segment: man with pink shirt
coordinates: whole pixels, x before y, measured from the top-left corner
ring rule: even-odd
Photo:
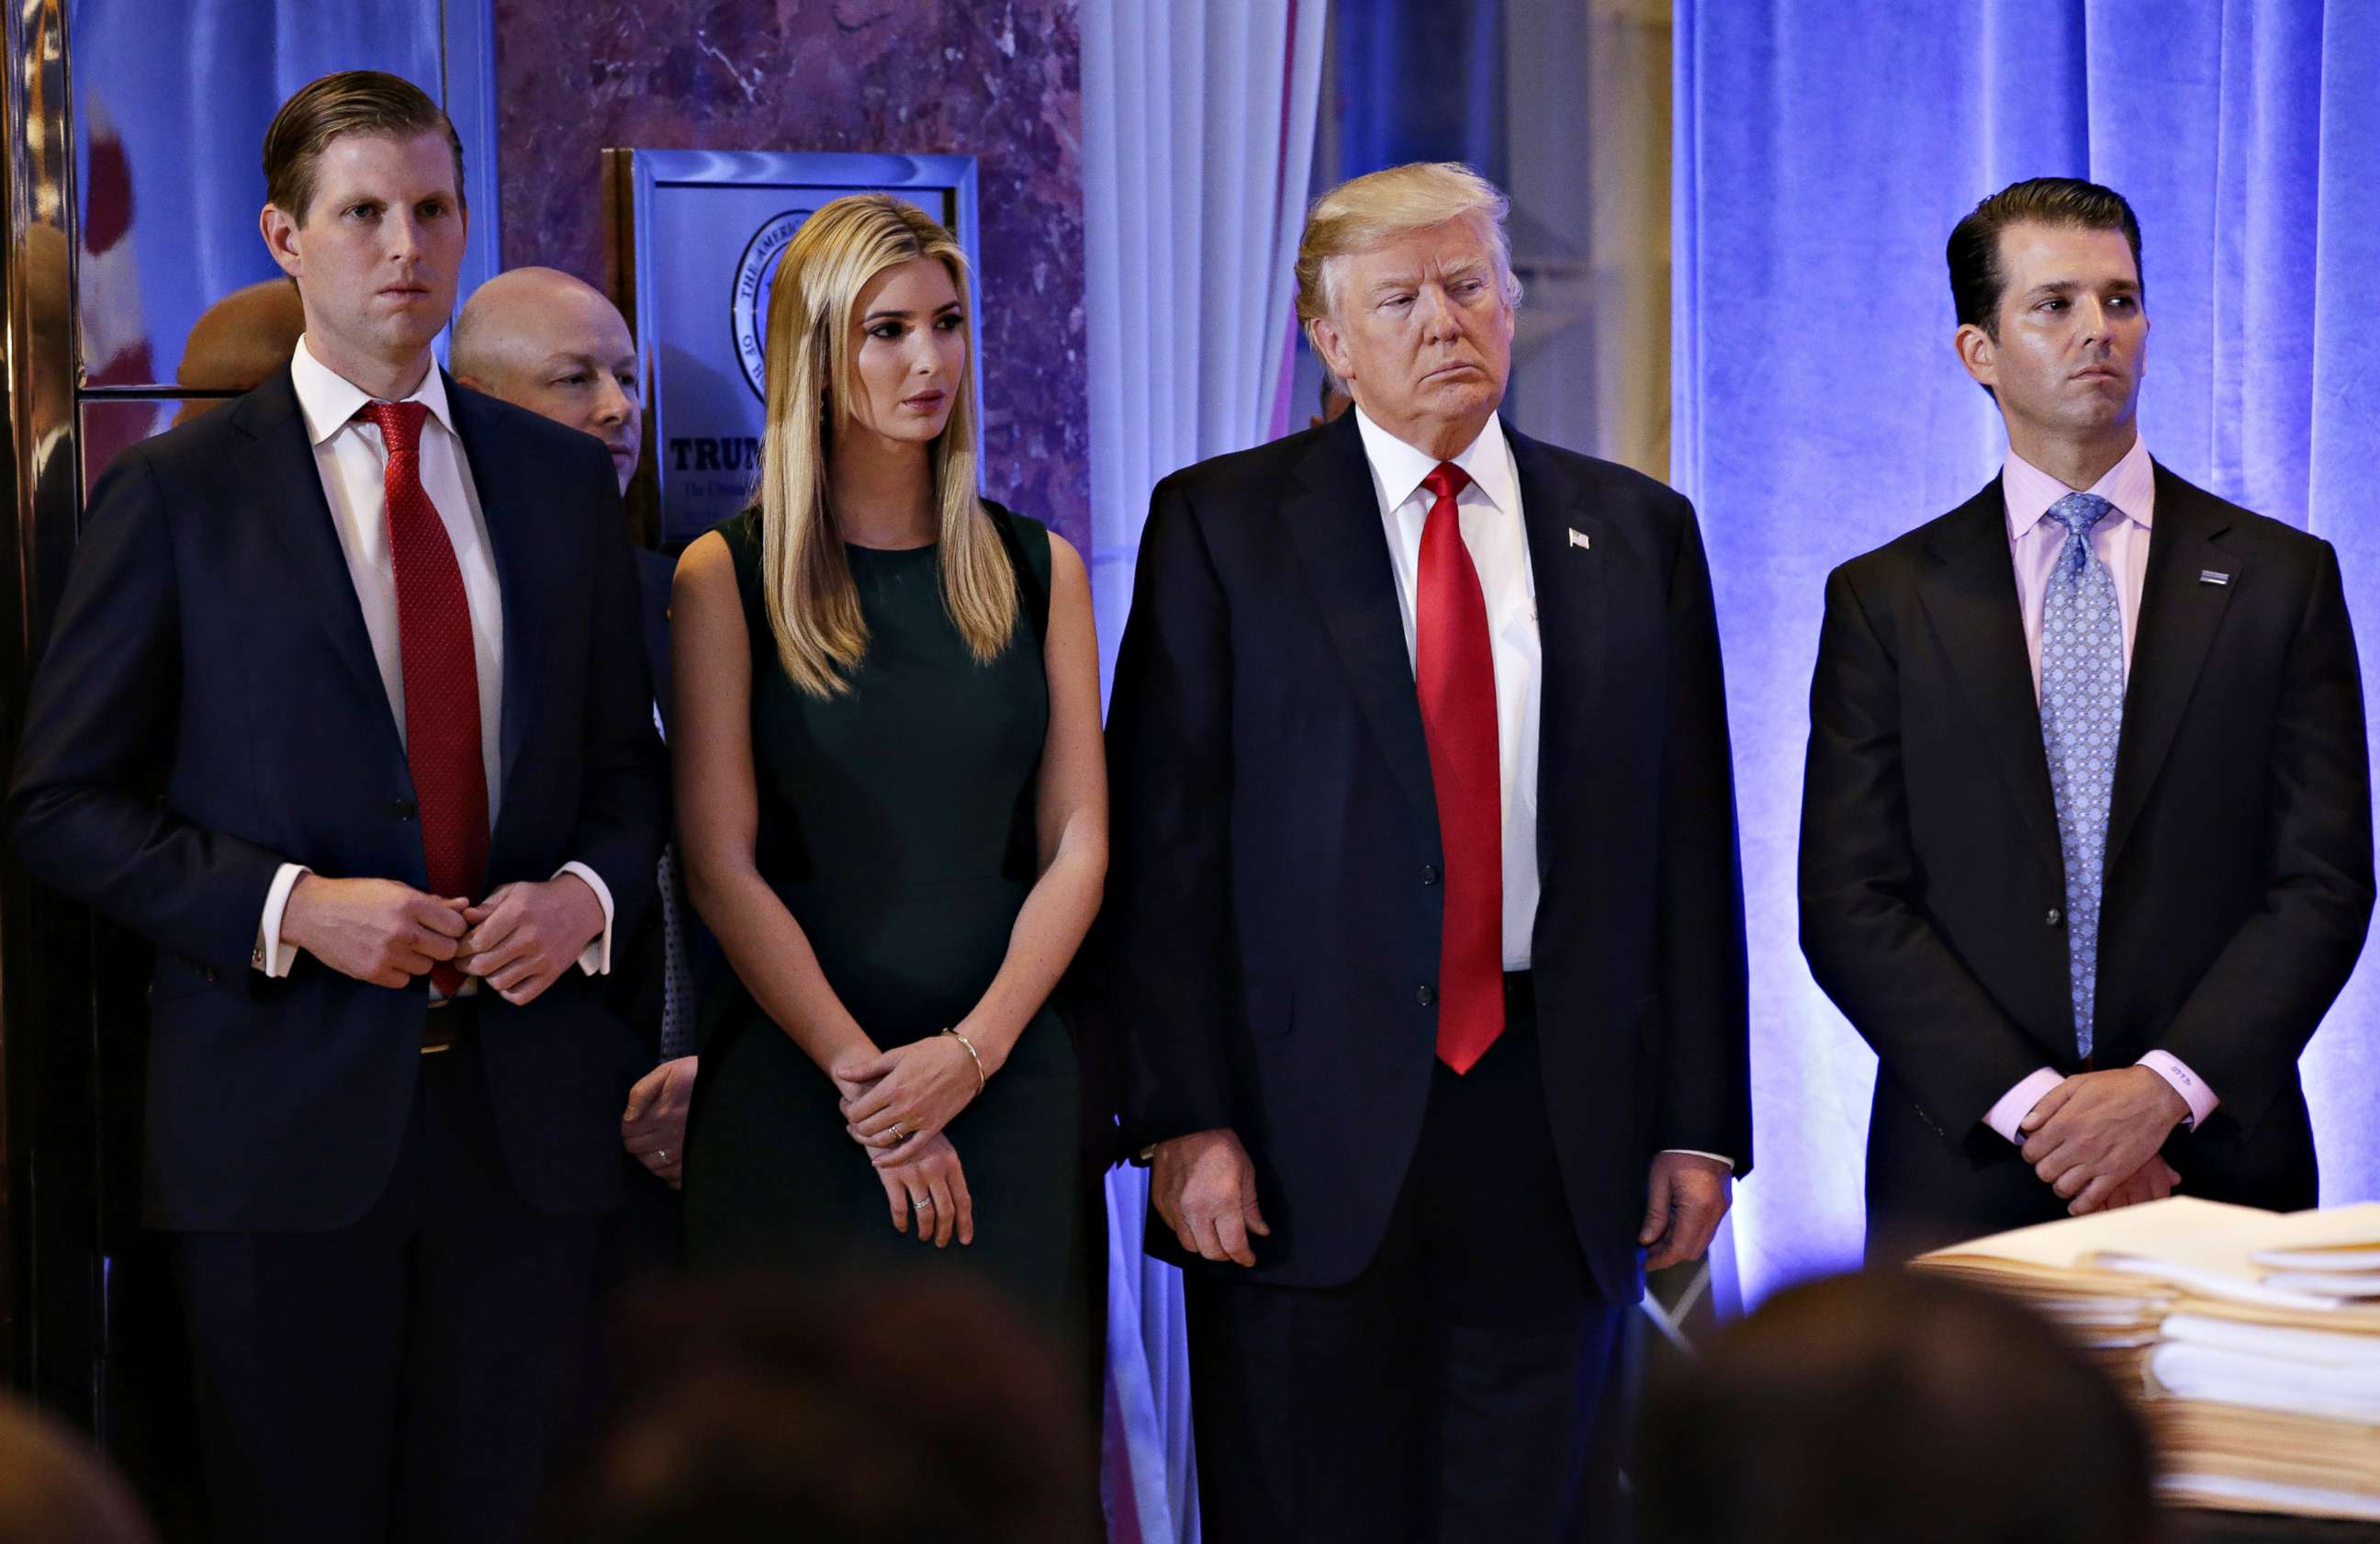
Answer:
[[[1840,567],[1829,578],[1813,700],[1801,840],[1802,941],[1815,978],[1880,1057],[1868,1147],[1869,1255],[1893,1258],[1958,1238],[2184,1191],[2285,1210],[2315,1204],[2317,1166],[2296,1060],[2360,954],[2374,900],[2369,774],[2359,667],[2334,553],[2326,542],[2217,499],[2154,462],[2134,421],[2147,334],[2137,220],[2119,194],[2083,181],[2042,177],[1996,193],[1959,224],[1948,244],[1961,364],[1999,406],[2010,446],[2001,475],[1960,508]]]

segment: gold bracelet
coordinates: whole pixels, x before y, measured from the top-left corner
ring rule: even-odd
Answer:
[[[945,1028],[941,1033],[954,1039],[963,1046],[974,1063],[978,1077],[978,1097],[983,1092],[988,1083],[988,1078],[979,1054],[968,1038],[953,1028]]]

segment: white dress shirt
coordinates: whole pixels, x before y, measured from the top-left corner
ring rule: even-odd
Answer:
[[[1502,957],[1506,971],[1530,969],[1533,929],[1540,896],[1537,836],[1542,658],[1532,568],[1517,476],[1500,420],[1492,418],[1474,442],[1451,460],[1471,479],[1456,498],[1461,534],[1482,587],[1496,687],[1502,837]],[[1354,408],[1387,537],[1409,659],[1415,660],[1419,557],[1422,535],[1434,498],[1422,482],[1440,462],[1383,430],[1360,407]],[[1684,1149],[1664,1150],[1691,1152],[1733,1167],[1727,1156]]]
[[[1461,531],[1483,590],[1496,684],[1502,840],[1502,964],[1508,972],[1530,968],[1532,934],[1540,892],[1536,832],[1541,659],[1533,580],[1516,476],[1500,423],[1493,418],[1475,440],[1451,460],[1471,479],[1456,500]],[[1387,432],[1356,407],[1356,417],[1386,530],[1410,663],[1415,655],[1419,553],[1423,531],[1434,497],[1421,483],[1439,462]]]
[[[2154,464],[2143,438],[2136,436],[2133,445],[2088,492],[2115,506],[2089,533],[2093,551],[2113,577],[2121,627],[2125,678],[2131,675],[2153,529],[2155,494]],[[2009,539],[2022,618],[2037,699],[2040,688],[2042,617],[2049,583],[2069,532],[2062,523],[2046,517],[2050,507],[2074,490],[2011,451],[2004,464],[2002,481]],[[2012,1143],[2022,1143],[2021,1121],[2063,1078],[2050,1067],[2042,1067],[2019,1082],[1986,1112],[1985,1124]],[[2186,1124],[2195,1128],[2219,1103],[2214,1092],[2180,1060],[2161,1050],[2152,1050],[2139,1060],[2170,1084],[2190,1107]]]
[[[406,733],[399,614],[385,506],[386,448],[377,425],[356,415],[374,398],[317,360],[301,336],[292,357],[292,378],[338,541],[341,544],[401,742]],[[433,365],[407,400],[427,407],[418,456],[420,480],[447,532],[461,572],[471,624],[491,833],[500,815],[504,636],[502,594],[480,505],[439,371]],[[270,977],[286,976],[297,954],[279,936],[288,894],[307,867],[284,863],[268,892],[254,963]],[[556,871],[576,874],[594,891],[604,918],[603,928],[577,962],[589,974],[609,972],[613,905],[608,887],[594,870],[574,860]]]

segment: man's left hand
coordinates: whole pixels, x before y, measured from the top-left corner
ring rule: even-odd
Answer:
[[[573,965],[604,926],[602,907],[592,888],[577,875],[565,872],[545,881],[505,884],[463,913],[471,929],[463,938],[455,963],[459,968],[486,981],[504,1001],[517,1006],[533,1002]]]
[[[682,1186],[687,1114],[698,1072],[698,1057],[686,1056],[664,1062],[639,1078],[631,1088],[621,1124],[624,1148],[654,1175],[674,1188]]]
[[[2047,1093],[2019,1125],[2026,1137],[2022,1156],[2077,1216],[2095,1210],[2158,1153],[2168,1134],[2190,1113],[2186,1100],[2155,1071],[2137,1065],[2073,1076]]]
[[[1730,1206],[1730,1166],[1697,1153],[1665,1151],[1655,1156],[1650,1170],[1647,1207],[1638,1243],[1649,1250],[1644,1268],[1649,1272],[1702,1257]]]

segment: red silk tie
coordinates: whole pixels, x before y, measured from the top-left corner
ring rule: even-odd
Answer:
[[[1416,609],[1416,675],[1441,837],[1444,893],[1439,993],[1438,1056],[1458,1074],[1467,1073],[1503,1031],[1502,938],[1502,823],[1496,684],[1483,590],[1460,529],[1457,498],[1471,479],[1451,463],[1440,463],[1422,481],[1434,499],[1421,539]]]
[[[472,623],[460,568],[447,531],[419,477],[419,438],[428,409],[421,402],[374,403],[359,410],[380,428],[387,451],[384,477],[385,505],[398,608],[407,753],[425,854],[428,888],[434,896],[479,898],[485,874],[489,842],[488,797]],[[453,965],[442,962],[432,967],[431,981],[441,994],[454,996],[467,979]]]

